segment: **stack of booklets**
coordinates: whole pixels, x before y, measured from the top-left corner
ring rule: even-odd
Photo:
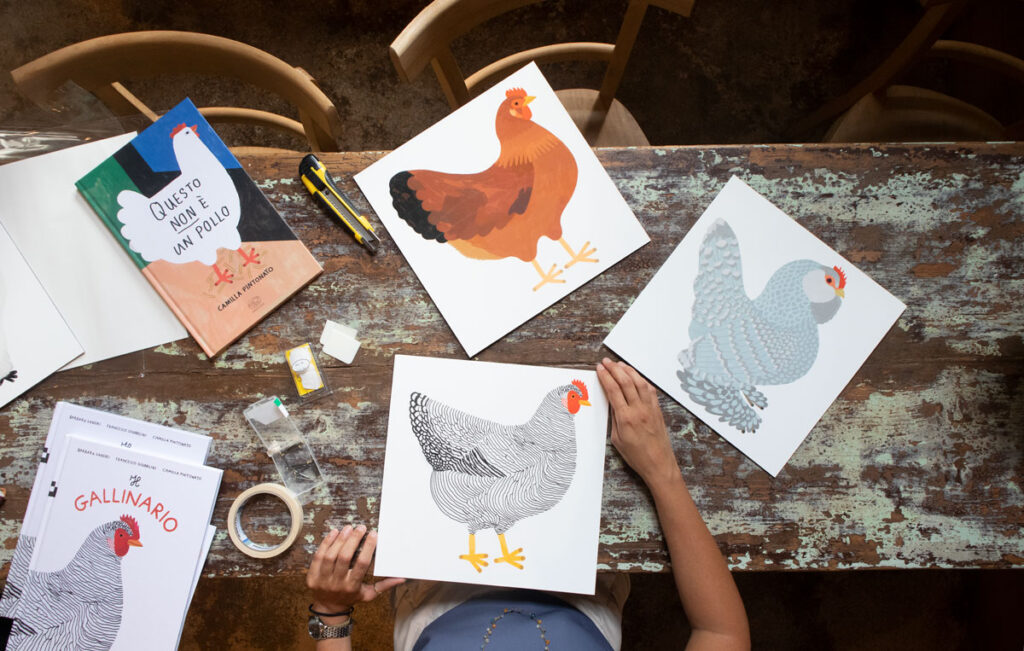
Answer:
[[[223,471],[204,465],[212,441],[208,436],[148,423],[62,402],[56,407],[0,605],[0,615],[11,620],[6,649],[139,649],[176,649],[189,605],[216,530],[210,523]]]

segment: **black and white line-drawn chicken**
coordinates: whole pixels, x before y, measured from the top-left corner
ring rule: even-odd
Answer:
[[[119,519],[99,525],[88,535],[76,554],[63,569],[52,572],[30,572],[18,578],[25,584],[14,586],[16,601],[8,617],[14,620],[8,642],[8,651],[34,651],[60,649],[103,651],[112,648],[120,629],[123,603],[121,562],[131,547],[141,547],[138,524],[133,517],[125,515]]]
[[[0,273],[0,386],[5,382],[14,382],[17,378],[17,372],[10,357],[6,337],[3,330],[4,324],[4,317],[6,306],[6,290],[2,273]]]
[[[577,447],[574,417],[583,406],[590,406],[587,387],[582,381],[575,381],[547,392],[530,420],[518,425],[505,425],[468,414],[416,392],[411,393],[409,411],[412,429],[431,468],[430,488],[433,499],[444,515],[468,526],[469,551],[458,558],[468,561],[478,573],[488,565],[487,554],[475,551],[475,533],[482,529],[493,529],[498,537],[502,555],[493,560],[523,570],[522,548],[508,550],[505,533],[518,521],[547,511],[559,503],[568,490],[575,472]]]
[[[117,217],[123,224],[121,232],[133,250],[148,262],[163,260],[177,264],[198,261],[213,268],[217,278],[215,285],[232,282],[233,273],[226,269],[222,270],[216,265],[218,249],[223,248],[237,251],[243,258],[245,267],[251,263],[260,264],[258,255],[253,248],[247,253],[243,247],[238,229],[240,214],[240,198],[231,176],[215,155],[200,139],[196,126],[180,124],[171,131],[172,146],[181,174],[150,198],[132,190],[122,190],[116,198],[120,206]]]
[[[22,535],[18,538],[6,581],[3,591],[0,595],[0,617],[14,618],[16,606],[28,583],[30,574],[29,569],[34,547],[35,537]]]
[[[835,316],[845,297],[846,274],[837,266],[829,266],[807,259],[787,263],[774,272],[760,295],[752,300],[745,294],[738,239],[727,223],[719,218],[709,229],[700,247],[698,273],[694,283],[695,298],[689,332],[691,344],[677,355],[683,370],[676,372],[682,386],[692,399],[725,422],[743,432],[755,433],[762,420],[755,408],[767,408],[767,398],[756,386],[789,384],[804,376],[817,358],[819,346],[818,328]]]

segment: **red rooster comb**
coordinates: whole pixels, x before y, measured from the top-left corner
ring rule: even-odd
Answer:
[[[589,400],[587,387],[582,381],[577,379],[571,382],[580,392],[582,400]]]
[[[837,266],[832,267],[839,275],[839,283],[838,288],[841,289],[845,288],[846,283],[847,279],[846,274],[842,269]]]
[[[506,97],[509,98],[517,97],[521,98],[525,98],[527,95],[526,91],[522,88],[512,88],[506,91]]]
[[[128,515],[122,515],[120,519],[122,522],[129,526],[130,530],[130,537],[133,539],[138,540],[140,536],[139,526],[135,518]]]
[[[170,137],[174,137],[177,133],[189,127],[185,123],[181,123],[175,127],[170,133]],[[191,128],[195,133],[197,130],[197,125],[193,125]]]

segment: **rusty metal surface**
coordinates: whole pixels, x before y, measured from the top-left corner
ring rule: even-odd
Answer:
[[[740,570],[1024,567],[1024,382],[1024,144],[976,144],[939,146],[772,146],[598,150],[601,159],[653,242],[479,354],[482,360],[586,367],[608,353],[601,341],[732,173],[736,174],[903,300],[909,307],[775,480],[664,395],[661,399],[689,488],[732,567]],[[326,269],[321,277],[211,363],[190,339],[58,374],[0,410],[0,481],[9,491],[0,528],[5,576],[55,400],[65,400],[214,435],[211,463],[226,470],[213,522],[220,528],[205,569],[206,576],[300,574],[325,527],[353,520],[376,524],[394,353],[465,358],[463,351],[386,232],[381,253],[372,259],[313,205],[295,175],[300,156],[244,157],[249,172]],[[235,551],[222,528],[231,502],[242,490],[261,481],[277,481],[275,470],[241,415],[244,406],[273,393],[284,397],[321,460],[331,488],[306,509],[304,531],[293,548],[278,558],[258,562]],[[663,572],[667,558],[649,496],[611,447],[607,453],[599,568]],[[318,338],[326,318],[357,327],[363,345],[352,367],[323,358],[334,394],[319,402],[297,406],[282,350]],[[350,176],[381,156],[381,152],[325,155],[323,159],[347,192],[371,214]]]

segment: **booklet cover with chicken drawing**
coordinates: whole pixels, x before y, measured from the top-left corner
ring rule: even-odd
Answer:
[[[30,574],[15,607],[8,649],[30,648],[79,649],[176,649],[194,583],[197,560],[205,556],[209,524],[223,471],[144,454],[70,435],[60,462],[55,496],[50,502],[33,552]]]
[[[323,271],[189,99],[185,100],[75,184],[138,267],[209,357],[217,354]]]
[[[474,355],[598,275],[649,241],[647,235],[535,63],[528,64],[354,177],[360,187],[468,355]]]

